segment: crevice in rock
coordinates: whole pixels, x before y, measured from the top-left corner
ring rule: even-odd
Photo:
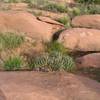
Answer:
[[[65,30],[67,29],[62,29],[54,33],[53,38],[52,36],[52,41],[56,41],[59,37],[61,33]]]
[[[58,22],[56,23],[51,22],[47,21],[44,21],[42,20],[38,17],[36,17],[37,20],[43,22],[54,25],[58,25],[64,27],[64,25]],[[51,20],[53,20],[52,18]],[[48,16],[48,18],[49,18],[49,17]],[[54,19],[54,21],[55,21],[55,20]]]
[[[76,52],[71,52],[71,55],[76,58],[79,57],[86,56],[84,55],[95,53],[100,53],[100,51],[85,51],[87,52],[83,51],[74,51]]]

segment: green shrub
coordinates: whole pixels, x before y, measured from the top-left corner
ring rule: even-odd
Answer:
[[[76,8],[80,9],[80,14],[78,15],[91,14],[100,14],[100,6],[98,5],[93,5],[95,4],[90,5],[86,5],[82,4],[84,5],[80,5]]]
[[[73,7],[72,14],[73,12],[74,16],[77,16],[81,14],[82,11],[83,10],[77,7]]]
[[[87,14],[89,14],[88,5],[87,5],[81,4],[83,5],[80,5],[76,8],[80,10],[80,13],[76,15],[74,12],[74,16],[82,15]]]
[[[76,16],[84,15],[95,14],[100,14],[100,6],[98,5],[93,5],[95,4],[88,5],[82,4],[75,7],[71,8],[68,8],[68,14],[70,17],[70,19],[72,19]]]
[[[7,32],[5,33],[0,33],[0,50],[9,49],[15,48],[21,45],[24,41],[24,37],[16,34],[15,33]]]
[[[57,52],[45,53],[40,55],[40,56],[35,57],[30,61],[32,61],[31,64],[32,65],[31,68],[48,68],[52,71],[62,70],[71,71],[74,69],[75,65],[73,59],[69,56],[65,54],[63,54],[59,52],[55,51]]]
[[[81,4],[83,5],[79,5],[77,6],[72,8],[68,8],[68,14],[70,17],[70,19],[72,19],[76,16],[84,15],[85,14],[89,14],[89,11],[87,5]]]
[[[89,4],[88,9],[89,14],[100,14],[100,6],[98,5],[90,5]]]
[[[4,66],[5,70],[10,71],[14,70],[18,70],[22,67],[23,61],[21,57],[19,56],[13,56],[15,57],[10,57],[10,58],[4,61]]]

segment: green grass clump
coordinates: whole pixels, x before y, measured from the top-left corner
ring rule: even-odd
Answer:
[[[56,20],[61,23],[66,27],[64,28],[70,28],[71,26],[71,21],[69,17],[67,16],[63,16],[65,17],[62,17]]]
[[[84,15],[85,14],[89,14],[89,10],[87,5],[81,4],[82,5],[77,5],[77,6],[72,8],[68,7],[68,14],[70,18],[71,19],[72,19],[76,16]]]
[[[63,54],[67,52],[68,52],[66,48],[60,43],[59,43],[56,41],[52,42],[46,43],[46,52],[50,52],[48,53],[55,52],[61,52]]]
[[[24,37],[20,35],[18,35],[14,33],[8,32],[4,32],[6,33],[0,33],[0,50],[11,49],[15,48],[21,45],[24,41]]]
[[[90,4],[100,4],[100,0],[77,0],[77,2],[81,3]]]
[[[58,12],[62,13],[67,12],[67,7],[63,4],[53,3],[49,3],[47,4],[42,8],[49,11]]]
[[[98,5],[92,4],[88,5],[84,4],[81,4],[77,5],[77,6],[72,8],[68,8],[68,14],[70,17],[70,19],[72,19],[76,16],[84,15],[95,14],[100,14],[100,6]]]
[[[22,58],[19,56],[13,56],[15,57],[11,57],[4,61],[4,69],[8,71],[10,71],[15,70],[13,71],[18,70],[22,67],[23,62]]]
[[[80,14],[77,15],[82,15],[89,14],[87,15],[92,14],[100,14],[100,6],[98,5],[93,5],[95,4],[90,5],[86,5],[82,4],[84,5],[80,5],[77,7],[80,11]]]
[[[31,64],[32,62],[31,66],[32,64],[31,68],[47,68],[51,70],[52,71],[62,70],[71,71],[74,69],[75,65],[73,60],[72,57],[69,56],[61,53],[59,52],[53,52],[49,53],[46,53],[42,54],[39,56],[33,58]]]

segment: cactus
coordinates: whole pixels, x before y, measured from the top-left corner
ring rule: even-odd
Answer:
[[[35,57],[33,61],[34,61],[34,65],[33,63],[34,67],[44,67],[48,65],[48,54],[46,53],[44,54],[43,54],[37,57]]]
[[[34,68],[36,68],[39,67],[37,68],[46,67],[53,71],[62,70],[71,71],[74,67],[74,63],[73,59],[69,56],[61,53],[59,52],[52,52],[50,53],[46,53],[42,54],[39,56],[34,58],[31,63],[34,63],[32,64]]]
[[[74,63],[73,59],[69,56],[65,54],[63,54],[59,52],[53,52],[51,53],[49,59],[50,57],[50,61],[49,62],[51,61],[53,63],[49,63],[52,68],[54,70],[64,70],[71,71],[74,67]]]

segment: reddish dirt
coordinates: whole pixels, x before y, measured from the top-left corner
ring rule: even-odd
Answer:
[[[60,72],[54,73],[50,73],[26,72],[0,72],[0,88],[3,94],[4,94],[6,99],[0,99],[1,100],[98,100],[99,97],[100,99],[100,83],[95,82],[97,81],[90,80],[90,79],[75,75],[68,73],[58,73]]]

